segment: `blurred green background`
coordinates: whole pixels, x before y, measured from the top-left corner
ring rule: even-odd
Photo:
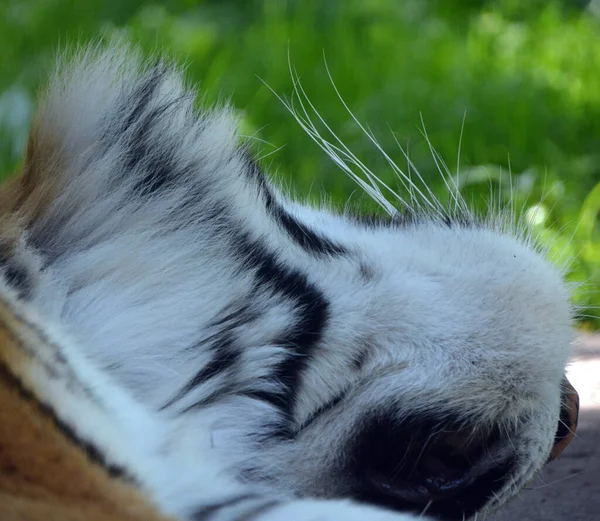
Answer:
[[[369,126],[389,155],[405,170],[407,161],[397,143],[401,144],[434,192],[443,200],[449,199],[433,156],[423,135],[422,121],[432,144],[454,174],[460,162],[460,184],[467,200],[484,209],[492,187],[504,204],[512,192],[515,206],[522,209],[556,259],[570,260],[569,277],[578,287],[576,295],[582,327],[600,328],[600,11],[582,1],[498,0],[175,0],[159,2],[131,0],[1,0],[0,19],[0,177],[19,167],[36,94],[59,46],[115,34],[127,34],[148,51],[164,47],[187,64],[188,79],[199,85],[205,101],[230,100],[243,116],[243,134],[255,137],[252,141],[266,168],[302,196],[320,200],[324,191],[340,206],[349,200],[373,211],[373,204],[305,134],[270,89],[289,99],[294,86],[288,67],[288,54],[307,94],[327,123],[359,158],[391,186],[398,184],[386,161],[343,108],[328,77],[325,61],[342,96],[359,120]]]

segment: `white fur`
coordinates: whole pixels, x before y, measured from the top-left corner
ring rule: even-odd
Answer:
[[[167,107],[144,133],[150,145],[131,171],[125,165],[130,146],[120,133],[128,101],[151,72],[134,51],[112,47],[107,53],[90,49],[63,63],[41,103],[36,133],[54,151],[48,169],[57,173],[49,180],[39,173],[39,191],[51,186],[57,195],[42,211],[32,203],[15,211],[26,225],[32,251],[47,261],[35,299],[22,305],[39,309],[38,322],[56,321],[73,340],[57,337],[79,378],[93,388],[105,406],[100,420],[65,389],[56,390],[40,373],[38,380],[58,413],[81,433],[138,475],[151,496],[165,511],[184,517],[199,506],[252,487],[272,489],[269,494],[319,496],[318,487],[331,477],[332,463],[359,431],[361,414],[374,408],[394,409],[399,418],[448,408],[466,425],[516,430],[510,441],[519,460],[517,472],[486,508],[493,508],[510,497],[541,468],[551,448],[558,417],[561,383],[572,337],[570,296],[559,269],[551,265],[520,226],[507,219],[480,221],[471,215],[457,193],[451,214],[473,222],[446,227],[442,221],[448,210],[395,167],[411,194],[405,203],[415,221],[401,226],[364,226],[346,215],[291,202],[274,187],[269,187],[275,200],[287,214],[345,250],[343,255],[318,255],[299,246],[266,209],[264,192],[248,176],[230,111],[226,109],[194,113],[193,96],[184,88],[177,72],[166,72],[142,112]],[[343,391],[347,393],[340,408],[319,418],[291,441],[259,443],[247,437],[282,419],[274,406],[246,395],[250,392],[283,392],[278,382],[266,378],[290,353],[278,341],[299,319],[294,303],[267,289],[254,291],[255,271],[232,253],[240,232],[266,246],[280,265],[301,275],[324,295],[329,304],[329,318],[317,350],[302,375],[291,424],[301,426],[317,409]],[[228,332],[242,357],[232,370],[204,382],[168,407],[161,410],[211,359],[213,352],[196,346],[217,333],[217,312],[249,299],[256,318]],[[410,514],[397,514],[342,501],[291,500],[260,515],[257,520],[412,519]],[[135,193],[136,182],[167,153],[173,157],[168,169],[178,175],[168,188],[146,198]],[[348,173],[357,162],[321,137],[307,118],[309,112],[295,112],[304,127]],[[398,213],[385,198],[374,175],[359,165],[372,194],[390,214]],[[265,483],[239,484],[237,470],[253,466],[270,478]],[[180,412],[232,380],[230,392],[203,408]],[[260,506],[260,500],[217,512],[214,519],[234,519],[239,512]],[[361,370],[352,369],[353,360],[367,350]],[[181,206],[197,190],[199,204]]]

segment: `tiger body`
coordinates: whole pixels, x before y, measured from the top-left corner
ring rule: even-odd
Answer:
[[[561,270],[551,264],[519,223],[498,217],[477,220],[458,197],[452,213],[430,199],[412,198],[409,210],[375,222],[292,201],[270,182],[235,133],[236,122],[227,108],[198,111],[176,68],[164,62],[151,66],[125,45],[87,50],[58,66],[34,119],[22,174],[4,184],[0,193],[0,256],[4,332],[2,359],[12,399],[39,411],[57,444],[71,441],[70,466],[58,471],[95,490],[76,500],[127,519],[187,519],[216,521],[413,520],[424,512],[433,519],[462,519],[496,508],[524,486],[549,458],[565,405],[564,374],[572,338],[572,310]]]
[[[79,391],[84,396],[89,390],[83,391],[85,385],[65,363],[72,360],[63,354],[64,347],[36,326],[36,319],[18,306],[9,288],[4,288],[0,311],[0,517],[5,521],[80,521],[136,520],[161,521],[166,520],[140,492],[123,470],[104,459],[104,454],[85,438],[85,429],[91,427],[110,430],[114,420],[98,404],[96,399],[89,400],[78,398]],[[73,430],[73,416],[83,415],[88,419],[76,422]]]

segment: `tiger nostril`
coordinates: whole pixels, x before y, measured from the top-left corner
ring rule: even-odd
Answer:
[[[475,478],[469,471],[471,466],[465,456],[460,456],[450,452],[445,454],[440,451],[436,454],[424,453],[417,465],[402,477],[386,475],[373,471],[369,473],[368,482],[382,493],[410,503],[419,504],[425,504],[430,501],[436,501],[454,496],[464,490],[473,483]]]
[[[563,390],[561,410],[552,450],[548,460],[550,462],[558,458],[574,438],[578,423],[579,407],[579,397],[577,392],[565,377],[563,384]]]
[[[439,423],[434,425],[420,419],[410,425],[400,426],[379,421],[365,429],[350,472],[358,479],[352,496],[356,499],[401,511],[420,513],[426,508],[429,514],[448,520],[459,520],[472,515],[484,506],[494,494],[502,488],[514,469],[513,452],[507,449],[500,432],[484,434],[449,426],[441,429]]]

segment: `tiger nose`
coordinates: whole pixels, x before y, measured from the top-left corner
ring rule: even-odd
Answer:
[[[548,462],[552,461],[562,454],[562,453],[575,436],[578,421],[579,409],[579,395],[565,376],[563,383],[562,403],[561,407],[560,418],[558,424],[553,447]]]

